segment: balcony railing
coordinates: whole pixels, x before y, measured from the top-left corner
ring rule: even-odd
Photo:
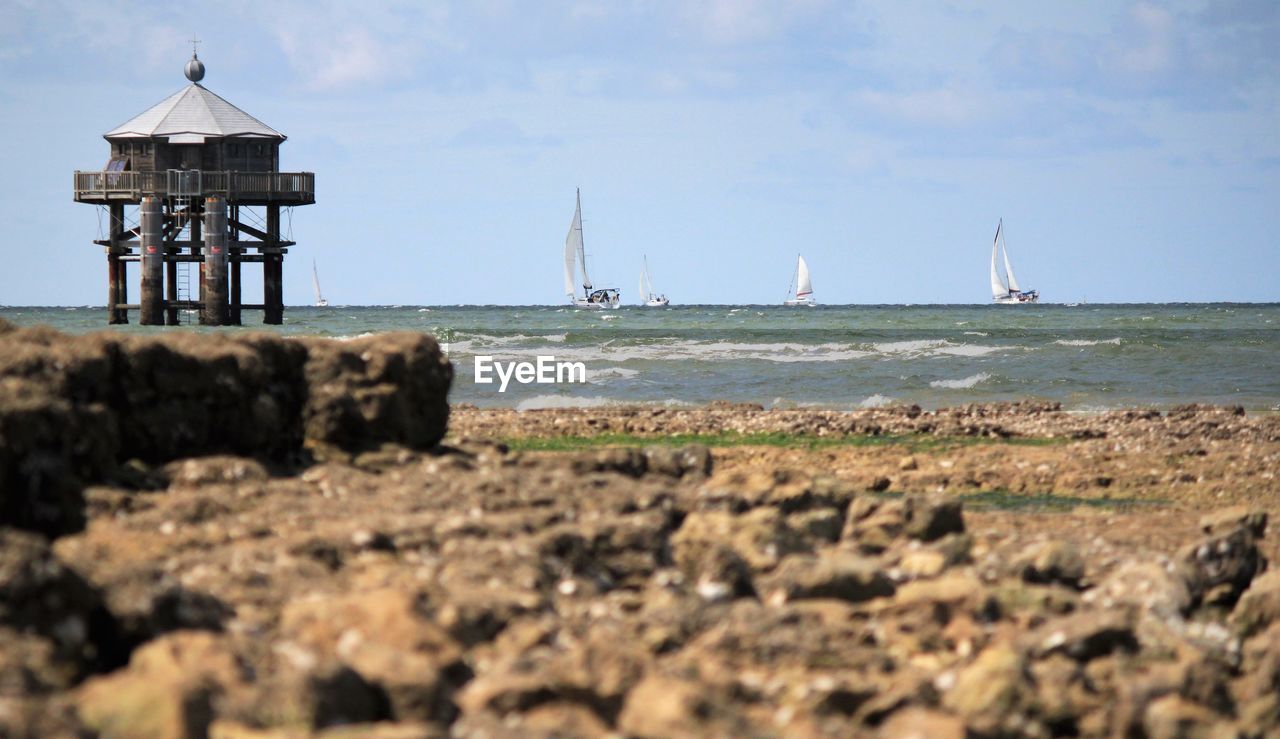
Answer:
[[[188,197],[220,195],[231,201],[298,203],[313,203],[315,198],[314,173],[199,171],[173,171],[141,172],[75,171],[74,176],[74,200],[88,202],[135,201],[144,196],[177,196]]]

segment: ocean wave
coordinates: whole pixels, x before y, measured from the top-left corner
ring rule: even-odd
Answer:
[[[992,378],[989,373],[981,372],[961,379],[953,380],[938,380],[930,382],[931,387],[943,389],[969,389]]]
[[[633,369],[613,366],[596,369],[591,369],[587,374],[587,382],[594,384],[601,384],[610,380],[623,379],[629,379],[639,375],[641,371]]]
[[[895,402],[894,398],[882,394],[876,393],[862,400],[858,405],[861,408],[877,408],[891,405]]]
[[[921,339],[903,341],[875,343],[871,345],[875,351],[888,354],[905,353],[915,353],[922,352],[949,344],[946,339]]]
[[[1110,339],[1102,340],[1072,339],[1064,339],[1056,340],[1052,343],[1059,345],[1066,346],[1080,347],[1102,345],[1120,345],[1122,342],[1120,337],[1115,337]]]
[[[944,339],[934,339],[873,343],[854,343],[832,342],[817,344],[793,342],[753,343],[725,341],[675,340],[661,342],[629,343],[626,338],[585,345],[565,341],[566,335],[493,337],[492,336],[455,334],[451,348],[456,355],[490,353],[516,358],[553,354],[560,360],[592,362],[661,361],[761,361],[777,363],[825,363],[844,362],[878,356],[897,359],[909,359],[933,357],[982,357],[1005,351],[1027,350],[1022,346],[1000,346],[951,342]]]
[[[368,331],[357,334],[337,335],[328,338],[331,338],[338,341],[350,341],[379,335],[383,332],[373,331]]]
[[[1020,349],[1023,347],[1007,347],[980,345],[963,344],[937,348],[932,354],[967,357],[979,357],[994,353],[999,351],[1016,348]]]
[[[696,404],[676,399],[668,399],[659,401],[625,400],[600,396],[581,397],[556,395],[538,395],[519,401],[514,408],[518,411],[552,409],[591,408],[625,406],[637,405],[671,407],[689,407]]]

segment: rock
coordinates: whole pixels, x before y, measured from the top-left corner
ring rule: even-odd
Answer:
[[[1181,739],[1185,737],[1234,737],[1240,735],[1230,725],[1229,721],[1204,707],[1177,695],[1168,695],[1154,701],[1148,706],[1143,718],[1142,727],[1146,737],[1153,739]]]
[[[695,681],[652,674],[636,684],[628,694],[618,719],[618,728],[628,735],[657,739],[663,737],[688,736],[706,733],[706,725],[714,710],[713,702],[708,698],[706,689]]]
[[[899,460],[898,469],[902,471],[913,471],[918,469],[918,464],[915,455],[906,455]]]
[[[677,448],[665,447],[647,447],[644,451],[649,471],[675,478],[690,477],[706,477],[712,473],[712,457],[709,449],[703,445],[693,444]]]
[[[797,600],[830,598],[856,603],[879,597],[892,596],[895,587],[874,561],[850,554],[838,552],[826,556],[790,555],[777,567],[767,585],[769,603],[781,603]]]
[[[1135,606],[1144,611],[1166,619],[1179,618],[1191,608],[1192,596],[1185,580],[1172,573],[1173,566],[1165,566],[1153,560],[1124,563],[1109,575],[1097,586],[1087,591],[1083,597],[1086,603],[1105,609],[1111,609],[1126,605]]]
[[[1014,560],[1013,569],[1023,580],[1033,583],[1059,583],[1072,587],[1078,587],[1084,576],[1085,563],[1077,548],[1072,543],[1061,541],[1050,541],[1031,545]]]
[[[925,541],[933,541],[950,534],[964,532],[961,501],[937,496],[923,496],[909,495],[899,500],[886,500],[871,498],[857,498],[850,507],[842,538],[852,540],[863,552],[876,553],[884,551],[901,535]]]
[[[55,536],[80,530],[84,525],[83,485],[104,481],[120,462],[134,458],[151,464],[200,455],[229,454],[282,460],[298,454],[305,436],[318,448],[364,450],[389,441],[418,449],[434,446],[444,434],[452,369],[432,338],[421,334],[387,334],[349,342],[286,339],[270,334],[170,334],[154,337],[110,335],[65,336],[43,328],[4,331],[0,356],[0,517],[6,524]],[[212,463],[231,482],[261,475],[260,468]]]
[[[615,724],[627,694],[642,678],[649,664],[649,656],[628,645],[614,624],[605,623],[592,627],[581,639],[524,654],[511,654],[469,682],[458,695],[458,704],[466,715],[487,712],[508,716],[560,701],[588,708],[607,724]]]
[[[1033,680],[1021,652],[1006,644],[995,644],[984,649],[971,664],[960,670],[952,687],[942,695],[942,705],[964,718],[971,730],[983,735],[1008,733],[1016,727],[1027,722],[1034,711],[1035,691]]]
[[[36,532],[53,537],[82,530],[85,524],[85,501],[82,489],[85,482],[105,476],[113,465],[118,448],[118,433],[112,415],[99,404],[80,406],[65,398],[48,395],[46,389],[27,383],[0,378],[0,520],[6,525]]]
[[[939,496],[926,496],[908,495],[904,500],[904,510],[906,523],[904,531],[908,536],[925,541],[934,541],[950,534],[961,534],[965,531],[962,512],[963,506],[961,500]]]
[[[132,655],[127,668],[103,677],[93,678],[82,687],[76,701],[80,718],[86,726],[103,735],[125,739],[155,739],[204,737],[221,703],[233,700],[246,686],[245,670],[220,637],[206,632],[180,632],[164,636],[141,647]]]
[[[1242,592],[1248,587],[1254,576],[1264,568],[1265,561],[1260,554],[1251,528],[1241,525],[1223,533],[1212,535],[1196,543],[1183,548],[1178,555],[1179,573],[1184,580],[1194,603],[1209,601],[1224,605],[1234,604]]]
[[[302,440],[301,413],[308,393],[302,370],[307,356],[303,345],[272,334],[239,335],[174,333],[158,337],[121,337],[110,381],[115,385],[115,399],[110,403],[120,429],[121,454],[151,462],[218,453],[282,458],[298,448]]]
[[[268,479],[268,473],[261,463],[254,459],[227,455],[208,456],[182,460],[166,465],[163,472],[171,487],[197,487],[214,483],[262,482]]]
[[[809,551],[810,547],[803,537],[789,527],[786,520],[778,510],[773,508],[759,508],[740,515],[735,515],[725,511],[696,511],[687,515],[681,526],[670,538],[674,562],[691,578],[696,579],[699,571],[704,569],[700,564],[711,550],[726,545],[754,570],[770,569],[786,554]]]
[[[714,474],[697,493],[701,508],[722,508],[737,512],[760,506],[771,506],[786,514],[822,509],[844,510],[856,493],[850,484],[828,476],[815,476],[786,469],[767,470],[755,469],[732,469]]]
[[[411,595],[397,590],[380,590],[343,595],[300,599],[287,604],[282,612],[280,630],[287,644],[309,651],[314,662],[330,675],[341,675],[341,671],[331,669],[333,664],[348,666],[364,681],[384,692],[393,718],[447,723],[455,716],[452,693],[471,676],[461,660],[462,648],[441,628],[420,614]],[[308,703],[322,708],[320,701]]]
[[[1045,624],[1029,634],[1024,640],[1025,646],[1034,658],[1041,659],[1053,654],[1063,654],[1082,663],[1117,651],[1136,652],[1138,645],[1133,629],[1126,614],[1115,612],[1097,612],[1089,611],[1056,619]]]
[[[956,716],[938,711],[920,707],[908,707],[890,714],[879,729],[878,735],[884,739],[963,739],[967,736],[964,721]]]
[[[822,508],[793,514],[787,517],[787,524],[789,528],[798,532],[804,537],[820,543],[834,543],[839,539],[843,524],[843,516],[839,510],[830,508]]]
[[[55,556],[44,539],[32,534],[0,528],[0,623],[20,633],[37,635],[51,641],[53,660],[69,666],[77,677],[123,664],[128,652],[118,622],[105,606],[99,592]]]
[[[947,558],[943,553],[933,549],[918,549],[906,551],[898,564],[898,570],[909,579],[928,578],[935,577],[943,572],[948,564]]]
[[[954,570],[934,579],[908,582],[898,588],[890,606],[895,613],[916,610],[929,610],[942,622],[950,621],[954,615],[963,613],[982,620],[991,620],[999,614],[999,605],[986,586],[970,575]]]
[[[1248,697],[1259,697],[1270,694],[1280,694],[1280,624],[1273,624],[1268,630],[1248,640],[1243,647],[1243,661],[1242,670],[1246,678],[1239,687],[1242,694]]]
[[[331,445],[348,450],[372,449],[390,441],[416,450],[434,447],[444,435],[448,418],[447,394],[453,375],[453,368],[433,337],[420,333],[383,333],[346,342],[305,340],[306,353],[305,374],[308,393],[302,419],[305,438],[321,447]]]
[[[1271,624],[1280,623],[1280,570],[1272,570],[1254,579],[1242,596],[1231,614],[1231,620],[1239,634],[1246,638],[1265,631]]]
[[[1245,528],[1254,538],[1260,538],[1264,536],[1268,521],[1267,511],[1255,509],[1245,506],[1233,506],[1204,516],[1199,520],[1199,526],[1204,534],[1212,536],[1226,534],[1238,528]]]

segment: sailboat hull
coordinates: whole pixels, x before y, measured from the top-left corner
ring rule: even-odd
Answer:
[[[645,307],[667,307],[669,304],[669,300],[665,298],[650,298],[645,302]]]
[[[1039,297],[1038,291],[1032,290],[1022,292],[1012,293],[1005,295],[994,297],[993,302],[998,305],[1012,305],[1031,304],[1038,303]]]

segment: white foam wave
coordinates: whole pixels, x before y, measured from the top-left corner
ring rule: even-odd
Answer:
[[[939,380],[930,382],[930,387],[945,389],[970,389],[981,383],[990,379],[991,375],[985,372],[981,372],[958,380]]]
[[[363,332],[358,334],[344,335],[339,335],[331,337],[332,338],[339,341],[350,341],[373,336],[377,336],[379,332],[368,331],[370,332]]]
[[[838,363],[873,357],[912,359],[920,357],[983,357],[997,352],[1027,349],[1019,346],[1008,347],[950,342],[942,338],[870,344],[833,342],[814,344],[792,342],[758,343],[673,339],[640,344],[606,342],[589,345],[566,345],[565,335],[496,337],[458,334],[450,347],[455,355],[493,353],[514,359],[553,354],[558,360],[620,363],[630,361],[762,361],[776,363]]]
[[[1058,345],[1078,347],[1102,345],[1106,344],[1113,345],[1117,345],[1121,344],[1121,337],[1115,337],[1110,339],[1102,340],[1070,339],[1055,340],[1053,343]]]
[[[884,407],[892,404],[896,401],[892,397],[877,393],[870,396],[862,400],[858,405],[862,408],[875,408]]]
[[[941,347],[935,350],[933,354],[967,357],[978,357],[985,356],[1006,349],[1007,347],[962,344],[953,346]]]
[[[669,399],[658,401],[621,400],[599,396],[581,397],[554,395],[539,395],[520,401],[515,407],[517,411],[550,409],[589,408],[607,407],[629,405],[653,405],[667,407],[687,407],[695,404],[676,399]]]
[[[620,379],[624,380],[638,376],[641,371],[622,367],[604,367],[597,369],[591,369],[587,374],[587,382],[594,384],[601,384],[608,381]]]
[[[875,351],[888,354],[899,353],[916,353],[925,351],[950,344],[946,339],[922,339],[892,342],[884,342],[871,344]]]

